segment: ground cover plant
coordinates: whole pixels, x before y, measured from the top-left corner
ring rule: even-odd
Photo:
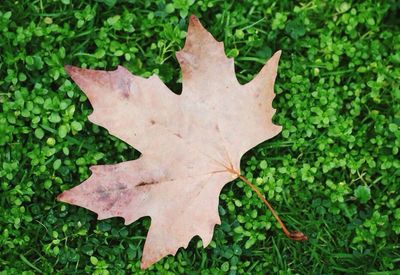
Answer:
[[[399,78],[400,50],[398,4],[394,1],[365,1],[361,3],[335,1],[295,3],[291,1],[177,1],[68,1],[6,1],[0,3],[0,237],[0,270],[1,274],[68,273],[122,274],[140,272],[140,255],[149,223],[147,218],[125,227],[121,219],[96,220],[96,215],[84,209],[55,202],[56,195],[84,180],[91,174],[88,167],[95,164],[116,163],[139,157],[136,151],[101,128],[87,121],[87,117],[92,111],[87,99],[68,77],[63,67],[68,64],[91,68],[112,70],[120,63],[135,74],[147,77],[155,73],[174,91],[181,90],[181,79],[174,53],[183,46],[189,14],[196,14],[213,35],[224,42],[227,55],[235,58],[236,76],[241,83],[249,82],[274,51],[281,49],[282,53],[275,89],[277,95],[273,104],[277,111],[273,122],[283,126],[282,134],[248,152],[242,160],[242,173],[260,189],[290,227],[305,232],[310,239],[304,243],[294,242],[283,236],[277,222],[252,190],[239,180],[227,185],[221,192],[219,211],[222,224],[216,228],[211,245],[204,250],[199,238],[192,239],[188,250],[180,250],[175,257],[168,257],[148,269],[145,273],[221,273],[240,274],[244,273],[313,274],[327,273],[376,274],[398,273],[400,258],[399,236],[400,232],[399,188],[400,102]]]

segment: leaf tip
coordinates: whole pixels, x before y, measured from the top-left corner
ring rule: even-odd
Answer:
[[[280,133],[282,131],[283,127],[284,126],[278,125],[275,124],[276,129],[277,133]]]
[[[147,269],[149,266],[146,262],[142,261],[141,262],[141,266],[140,266],[142,270]]]
[[[142,258],[140,263],[140,267],[143,271],[144,270],[148,268],[165,256],[168,255],[168,254],[165,255],[158,254],[159,257],[155,256],[157,255],[149,255],[144,252],[143,253]],[[168,253],[171,254],[173,253]]]
[[[280,59],[281,53],[282,55],[282,50],[277,50],[279,51],[276,51],[267,63],[275,64],[274,65],[276,68],[278,65],[278,63]]]
[[[65,191],[63,192],[56,197],[57,202],[58,201],[67,203],[72,204],[74,203],[74,200],[69,193],[69,191]]]
[[[97,124],[99,123],[96,118],[98,118],[95,115],[95,111],[94,111],[89,115],[88,116],[88,120],[92,123]],[[95,168],[93,168],[93,166],[89,168],[92,172],[93,173],[95,172]]]
[[[193,14],[192,14],[189,19],[189,24],[191,25],[200,24],[199,19]]]
[[[78,68],[71,65],[68,65],[68,64],[64,66],[65,71],[70,75],[75,71],[76,71],[76,68]]]
[[[188,34],[189,35],[191,33],[198,33],[200,31],[207,32],[208,34],[208,32],[203,26],[200,21],[195,15],[191,15],[189,19]]]
[[[59,194],[56,198],[57,201],[66,202],[66,197],[65,193],[67,192],[62,192],[64,193]]]

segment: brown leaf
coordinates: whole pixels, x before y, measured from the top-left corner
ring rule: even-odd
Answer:
[[[218,42],[202,26],[196,17],[191,16],[185,47],[176,54],[183,73],[183,90],[181,95],[173,94],[155,74],[147,79],[133,75],[120,65],[116,71],[87,70],[66,65],[66,70],[87,96],[95,110],[89,117],[90,121],[107,129],[112,134],[139,150],[142,154],[139,159],[112,165],[91,166],[92,175],[81,184],[59,195],[58,200],[86,208],[97,213],[99,219],[122,217],[129,224],[144,216],[151,216],[151,224],[143,251],[142,268],[146,268],[169,254],[175,254],[180,247],[186,247],[194,235],[200,236],[205,247],[211,242],[215,224],[220,224],[218,209],[218,196],[224,185],[239,176],[241,155],[256,145],[278,134],[282,128],[271,123],[275,110],[271,107],[274,96],[273,88],[280,52],[275,53],[255,78],[246,85],[239,84],[235,76],[233,60],[225,56],[222,42]]]

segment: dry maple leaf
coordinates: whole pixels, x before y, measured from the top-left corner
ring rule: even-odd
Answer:
[[[258,144],[278,134],[282,128],[271,123],[275,111],[272,107],[274,81],[276,76],[280,51],[274,54],[254,79],[246,85],[239,84],[235,76],[233,59],[225,57],[223,42],[217,42],[209,32],[204,29],[196,17],[192,15],[184,48],[176,54],[183,73],[183,90],[181,96],[171,92],[155,74],[147,79],[133,75],[120,65],[116,71],[92,70],[66,66],[67,71],[80,88],[84,91],[95,111],[88,117],[90,121],[107,129],[112,134],[139,150],[142,154],[139,159],[112,165],[91,166],[92,175],[81,184],[59,195],[58,200],[86,208],[97,213],[99,220],[114,217],[122,217],[129,224],[144,216],[151,216],[151,224],[144,247],[141,267],[146,268],[169,254],[175,254],[180,247],[186,247],[194,235],[200,236],[205,247],[210,243],[215,225],[221,223],[218,212],[219,194],[224,185],[238,177],[243,178],[240,174],[240,160],[244,153]]]

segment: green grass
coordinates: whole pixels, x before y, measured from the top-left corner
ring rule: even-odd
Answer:
[[[78,184],[89,176],[88,166],[95,164],[109,164],[136,158],[138,153],[103,129],[86,121],[91,107],[83,93],[70,80],[63,68],[65,64],[101,69],[114,69],[119,63],[135,74],[147,77],[156,72],[174,92],[181,89],[179,68],[174,53],[183,46],[189,14],[195,14],[218,40],[224,41],[227,55],[235,58],[237,77],[241,83],[249,82],[275,50],[283,49],[278,75],[274,105],[278,109],[274,121],[283,126],[283,132],[277,137],[258,146],[246,154],[242,161],[243,174],[259,187],[290,229],[300,230],[309,236],[309,241],[302,243],[290,241],[282,233],[271,214],[253,192],[242,182],[236,181],[227,185],[220,196],[221,226],[217,226],[211,245],[203,250],[199,237],[194,238],[187,249],[164,259],[150,268],[145,273],[220,274],[224,273],[235,274],[398,274],[400,270],[400,174],[399,170],[400,122],[400,35],[399,4],[394,1],[366,1],[362,2],[318,1],[296,4],[292,1],[195,1],[186,0],[128,1],[98,0],[81,4],[77,1],[14,1],[2,0],[0,7],[0,274],[68,273],[127,274],[140,272],[140,256],[150,220],[146,217],[126,227],[118,218],[100,221],[88,210],[56,202],[55,198],[60,192]]]

